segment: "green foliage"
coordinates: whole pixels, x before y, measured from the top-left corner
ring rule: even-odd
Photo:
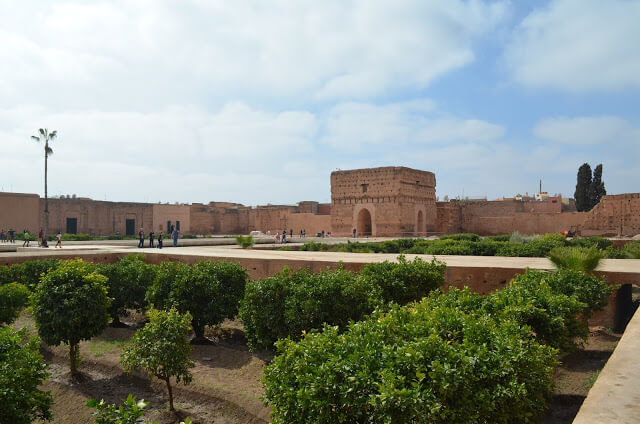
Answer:
[[[62,240],[65,241],[84,241],[99,240],[102,238],[98,237],[95,237],[88,234],[78,233],[80,234],[64,233],[62,236]]]
[[[0,286],[14,282],[18,281],[14,267],[6,266],[0,266]]]
[[[574,196],[576,203],[576,208],[578,212],[587,211],[591,209],[591,202],[589,196],[589,190],[592,180],[592,173],[590,165],[585,163],[579,167],[577,178],[577,182]]]
[[[351,324],[343,334],[335,327],[325,326],[323,330],[306,335],[301,341],[281,340],[277,344],[279,354],[265,370],[264,381],[266,400],[272,406],[272,423],[376,422],[467,423],[535,423],[536,415],[545,408],[545,402],[552,393],[552,374],[557,362],[555,349],[541,345],[529,337],[529,330],[510,320],[493,320],[425,299],[419,303],[401,307],[395,306],[387,313],[378,312],[363,321]]]
[[[95,265],[78,260],[59,261],[58,267],[45,275],[33,294],[33,312],[40,337],[49,345],[58,345],[63,342],[69,344],[70,350],[71,371],[74,375],[79,360],[78,343],[83,340],[87,340],[101,333],[106,327],[109,320],[108,310],[110,303],[110,299],[107,295],[106,282],[107,278],[97,273]]]
[[[612,241],[606,238],[591,236],[593,237],[588,237],[572,238],[571,240],[567,240],[567,244],[570,246],[579,247],[587,247],[596,246],[597,249],[604,250],[612,246]]]
[[[206,261],[200,261],[192,266],[180,265],[162,265],[155,280],[148,293],[148,298],[156,307],[167,308],[174,305],[179,312],[189,312],[192,317],[192,325],[197,339],[204,339],[204,330],[206,325],[217,325],[227,318],[232,318],[238,313],[238,305],[244,294],[245,284],[248,277],[246,270],[236,263],[221,261],[216,262]]]
[[[0,324],[11,324],[19,315],[23,307],[27,304],[30,294],[30,292],[26,286],[18,283],[10,283],[0,287]]]
[[[49,259],[26,261],[22,263],[11,266],[11,271],[14,277],[13,281],[26,285],[30,290],[34,290],[39,283],[42,277],[57,267],[59,261],[57,259],[49,258]]]
[[[254,242],[253,237],[249,235],[245,237],[241,235],[239,235],[235,237],[237,245],[245,249],[251,248],[254,244]]]
[[[357,276],[341,268],[314,273],[305,269],[295,272],[286,269],[274,276],[249,282],[241,304],[239,317],[243,321],[249,346],[254,350],[271,349],[276,340],[287,337],[297,340],[305,333],[315,328],[319,328],[325,323],[345,328],[349,321],[358,321],[378,307],[393,302],[402,304],[420,299],[443,284],[445,265],[441,262],[435,260],[427,262],[417,258],[410,262],[401,256],[397,263],[388,262],[366,265]]]
[[[633,241],[628,243],[621,248],[615,249],[608,247],[605,253],[605,257],[613,259],[640,259],[640,241]]]
[[[107,277],[108,295],[112,300],[109,313],[114,323],[119,323],[119,315],[125,315],[127,308],[141,310],[145,307],[145,295],[147,290],[154,281],[156,274],[156,266],[144,263],[144,255],[130,255],[120,259],[119,261],[113,264],[105,264],[99,265],[99,272],[103,275]]]
[[[460,240],[471,241],[476,242],[481,240],[481,237],[479,235],[471,233],[460,233],[458,234],[444,235],[439,238],[442,240]]]
[[[603,166],[599,163],[593,171],[593,178],[589,188],[588,196],[591,207],[592,208],[598,204],[603,196],[606,195],[606,191],[602,177]]]
[[[359,273],[358,278],[364,280],[363,284],[371,286],[371,293],[380,292],[381,302],[385,304],[390,302],[394,302],[402,305],[422,298],[432,291],[444,285],[444,275],[446,268],[446,264],[433,258],[429,263],[417,257],[412,261],[407,261],[404,255],[399,255],[397,263],[387,261],[380,263],[367,263]]]
[[[52,398],[49,392],[44,392],[38,389],[48,377],[46,366],[39,351],[40,343],[39,338],[28,338],[25,330],[15,331],[10,327],[0,327],[0,424],[28,424],[37,420],[51,420],[50,408],[52,403]]]
[[[589,248],[579,247],[557,247],[551,250],[548,257],[558,269],[572,269],[589,273],[596,269],[603,256],[602,251],[598,250],[595,245]]]
[[[191,315],[189,313],[181,314],[174,307],[166,311],[152,309],[148,311],[149,323],[135,333],[129,345],[125,347],[121,360],[124,369],[129,372],[139,369],[143,370],[151,377],[155,377],[166,382],[169,396],[169,409],[174,410],[171,384],[170,379],[174,378],[177,383],[189,384],[192,380],[192,375],[189,369],[193,367],[194,363],[190,358],[192,350],[189,341]]]
[[[185,239],[196,239],[197,237],[196,235],[192,234],[186,234],[182,235],[182,238]]]
[[[306,269],[293,272],[286,268],[280,273],[261,280],[250,281],[247,285],[244,298],[241,302],[239,316],[244,324],[249,347],[254,350],[271,349],[276,340],[286,337],[299,338],[305,331],[322,326],[324,322],[344,326],[352,319],[357,320],[373,309],[374,300],[370,296],[379,297],[369,292],[371,286],[362,280],[356,280],[353,274],[340,268],[336,270],[330,270],[314,273]]]
[[[507,288],[492,293],[489,297],[495,300],[495,309],[487,312],[503,311],[513,315],[519,315],[519,321],[530,326],[539,340],[566,352],[574,351],[578,346],[578,339],[586,340],[588,333],[587,319],[596,311],[606,306],[608,298],[614,289],[603,281],[577,270],[563,269],[552,273],[543,271],[530,270],[516,277]],[[514,307],[514,311],[506,312],[506,307]]]
[[[96,424],[134,424],[143,423],[144,408],[148,405],[144,400],[136,401],[136,398],[130,393],[126,400],[121,401],[123,405],[109,404],[102,400],[99,401],[92,399],[85,405],[98,411],[91,413],[95,418]]]

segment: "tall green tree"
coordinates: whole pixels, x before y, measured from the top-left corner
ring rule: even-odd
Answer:
[[[591,208],[595,207],[600,201],[603,196],[606,195],[606,190],[604,186],[604,182],[602,180],[602,172],[603,168],[602,164],[598,164],[593,171],[593,176],[589,191],[589,197]]]
[[[589,196],[589,190],[591,185],[592,179],[592,173],[590,165],[587,163],[582,164],[578,171],[576,189],[574,195],[577,211],[581,212],[589,210],[591,204]]]
[[[44,237],[48,234],[49,217],[48,200],[48,185],[47,181],[48,171],[48,158],[53,152],[53,151],[49,144],[52,141],[57,137],[57,132],[56,130],[49,132],[47,128],[39,128],[39,136],[31,136],[32,139],[38,142],[44,142],[45,162],[45,183],[44,188],[45,198],[44,219],[45,217],[44,228]]]

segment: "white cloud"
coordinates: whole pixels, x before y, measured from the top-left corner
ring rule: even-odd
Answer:
[[[348,103],[338,104],[329,111],[322,142],[336,149],[356,151],[366,148],[395,148],[409,144],[429,144],[486,141],[498,139],[504,135],[504,128],[498,125],[475,119],[464,119],[443,115],[437,111],[434,103],[428,100],[394,103],[380,106],[368,103]]]
[[[617,117],[609,116],[604,116],[600,117],[580,117],[570,118],[566,117],[550,118],[544,119],[537,123],[533,130],[533,134],[542,139],[554,142],[570,144],[579,146],[604,144],[608,145],[629,144],[640,145],[640,127],[635,127],[627,121]]]
[[[552,0],[548,6],[539,10],[535,10],[520,23],[506,49],[506,60],[515,80],[528,86],[537,87],[549,87],[571,92],[609,91],[640,88],[640,50],[637,45],[640,38],[640,2],[624,0]]]
[[[231,2],[189,0],[184,2],[150,1],[81,2],[76,0],[62,3],[30,2],[3,5],[3,20],[0,29],[0,107],[23,103],[25,98],[36,99],[49,106],[135,107],[144,111],[150,105],[184,103],[186,98],[215,99],[221,103],[253,96],[307,96],[321,99],[372,97],[399,87],[425,87],[440,75],[468,64],[474,59],[473,44],[475,37],[485,34],[501,22],[507,8],[505,0],[488,4],[479,0],[405,0],[393,2],[382,0],[330,0],[319,2],[272,1],[242,0]]]

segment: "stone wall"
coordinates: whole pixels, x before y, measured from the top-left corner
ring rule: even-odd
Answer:
[[[630,193],[632,194],[607,195],[602,198],[599,204],[594,207],[588,214],[581,229],[582,235],[600,235],[613,236],[617,235],[632,236],[640,233],[640,193]]]
[[[126,234],[126,220],[131,219],[135,220],[135,234],[141,228],[148,233],[153,227],[153,204],[140,203],[95,201],[91,199],[83,198],[57,198],[49,200],[49,229],[51,234],[58,231],[67,232],[67,220],[75,218],[77,222],[77,233],[83,233],[98,236],[109,235],[117,233]],[[44,222],[44,200],[40,201],[40,210],[41,222]]]
[[[0,229],[4,229],[5,232],[11,229],[17,232],[22,232],[25,228],[32,233],[38,233],[40,226],[40,222],[38,213],[40,199],[38,195],[34,194],[10,193],[0,193]]]

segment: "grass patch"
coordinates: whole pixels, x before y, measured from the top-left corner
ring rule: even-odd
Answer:
[[[91,340],[88,344],[88,348],[91,353],[96,357],[100,357],[107,353],[110,353],[117,350],[121,350],[126,341],[120,340]]]

